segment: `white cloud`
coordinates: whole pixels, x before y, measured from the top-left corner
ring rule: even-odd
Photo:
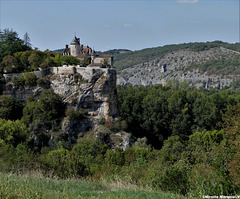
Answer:
[[[196,3],[200,1],[198,0],[178,0],[178,2],[183,3]]]
[[[134,25],[130,24],[124,24],[124,27],[128,27],[126,28],[131,27]]]

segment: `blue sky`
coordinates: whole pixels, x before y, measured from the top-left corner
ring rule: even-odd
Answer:
[[[1,29],[10,28],[19,33],[21,39],[26,31],[29,33],[32,45],[42,50],[48,49],[52,50],[62,48],[71,42],[75,32],[80,39],[81,43],[90,45],[96,50],[105,50],[119,48],[124,48],[132,50],[136,50],[170,44],[186,43],[191,42],[220,40],[232,43],[239,42],[239,0],[127,0],[73,0],[26,0],[0,0],[0,21]]]

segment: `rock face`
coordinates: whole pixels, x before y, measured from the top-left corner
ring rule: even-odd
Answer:
[[[81,121],[77,120],[71,120],[66,117],[62,120],[61,125],[62,133],[67,137],[69,144],[75,143],[78,138],[87,137],[96,138],[102,140],[112,148],[119,147],[125,149],[130,142],[131,136],[124,132],[115,132],[117,133],[110,132],[104,128],[99,128],[100,124],[105,122],[103,121],[111,121],[119,115],[119,112],[117,106],[116,79],[116,70],[113,68],[98,68],[56,67],[52,69],[52,74],[46,76],[50,83],[47,87],[39,86],[18,88],[10,81],[1,87],[3,95],[12,95],[16,98],[20,99],[25,103],[28,97],[33,96],[37,99],[43,89],[53,89],[55,93],[59,94],[69,109],[71,107],[77,110],[81,110],[85,113],[85,117]]]
[[[88,117],[80,121],[81,122],[67,119],[63,120],[61,127],[64,134],[68,136],[68,141],[70,144],[75,143],[78,138],[93,138],[101,140],[104,144],[108,144],[110,148],[120,147],[124,149],[130,144],[131,136],[130,134],[119,132],[116,133],[110,132],[105,128],[99,128],[100,122],[104,119],[107,121],[111,120],[119,115],[119,112],[117,106],[116,81],[116,70],[111,68],[106,69],[98,68],[87,68],[80,73],[68,74],[61,73],[59,74],[54,74],[49,78],[51,82],[51,87],[55,93],[59,94],[67,105],[69,107],[73,107],[77,109],[85,110],[88,114]]]
[[[36,86],[30,87],[24,86],[24,88],[16,88],[11,81],[2,86],[2,95],[12,95],[16,98],[26,102],[26,101],[29,96],[33,96],[37,98],[41,93],[43,89],[53,89],[55,93],[59,94],[67,105],[67,107],[73,107],[77,109],[83,109],[89,113],[92,116],[97,119],[104,117],[106,119],[117,117],[119,113],[117,107],[116,80],[116,70],[113,68],[93,68],[59,67],[55,67],[52,74],[47,76],[47,77],[51,85],[43,86]]]
[[[102,116],[106,119],[118,116],[117,102],[116,87],[116,70],[111,68],[104,69],[100,68],[86,68],[85,73],[79,74],[81,73],[69,74],[56,74],[52,75],[50,79],[51,83],[51,87],[55,93],[59,94],[67,104],[69,108],[70,106],[75,107],[79,109],[83,109],[88,111],[89,115],[100,119]]]
[[[191,83],[191,85],[196,87],[215,88],[222,88],[230,85],[233,81],[233,77],[238,75],[234,72],[231,74],[226,74],[222,71],[209,71],[203,72],[197,67],[190,67],[194,64],[199,66],[211,60],[216,61],[223,59],[240,58],[240,53],[232,50],[221,47],[217,47],[208,50],[196,52],[188,49],[175,51],[167,54],[163,57],[147,62],[135,65],[133,67],[125,69],[119,72],[117,80],[117,84],[126,85],[144,85],[161,84],[165,84],[169,80],[173,79],[177,79],[181,81],[186,80]]]
[[[47,85],[43,86],[38,86],[30,87],[26,86],[23,88],[22,89],[16,88],[12,82],[8,82],[4,85],[2,85],[2,94],[5,95],[11,95],[16,98],[20,100],[24,103],[26,103],[27,98],[31,96],[38,98],[38,97],[41,93],[43,89],[47,89],[51,88]]]

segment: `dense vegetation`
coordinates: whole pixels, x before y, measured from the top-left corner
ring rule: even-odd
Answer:
[[[75,57],[71,56],[62,56],[61,53],[53,53],[48,50],[43,52],[36,49],[31,49],[31,44],[25,45],[25,41],[24,41],[19,38],[17,33],[8,29],[4,29],[6,30],[0,31],[0,77],[4,73],[15,73],[28,72],[36,70],[43,69],[54,66],[67,65],[76,65],[80,64],[84,66],[89,64],[89,59],[84,59],[80,60]]]
[[[11,55],[11,56],[15,53],[20,51],[24,51],[32,49],[30,47],[24,44],[24,41],[19,38],[17,33],[11,30],[7,29],[4,30],[0,30],[0,62],[2,61],[5,56]]]
[[[118,90],[119,110],[120,108],[122,118],[127,122],[129,131],[136,137],[142,137],[146,136],[151,143],[156,148],[161,148],[164,140],[165,140],[171,135],[177,135],[184,139],[188,138],[188,136],[197,131],[204,131],[219,130],[222,128],[218,124],[222,122],[222,117],[226,110],[228,105],[236,105],[240,99],[239,91],[225,90],[220,91],[216,90],[206,90],[200,91],[187,86],[186,82],[180,83],[176,80],[167,82],[169,83],[165,86],[159,85],[144,87],[145,86],[137,87],[129,87],[119,86]]]
[[[207,72],[209,76],[210,75],[214,74],[215,75],[235,75],[236,78],[240,72],[240,67],[239,69],[240,63],[240,59],[239,55],[235,55],[235,56],[230,58],[226,56],[227,57],[223,57],[217,60],[210,60],[202,64],[192,64],[188,67],[187,67],[183,70],[186,72],[193,69],[198,69],[202,72]]]
[[[16,100],[11,97],[1,96],[0,116],[4,119],[0,119],[0,171],[22,173],[37,172],[46,177],[71,178],[89,178],[93,180],[103,180],[107,182],[120,182],[158,190],[191,196],[195,198],[204,195],[236,195],[240,185],[238,168],[240,163],[238,143],[239,145],[240,96],[238,91],[196,90],[183,84],[177,84],[177,82],[169,82],[173,83],[165,86],[133,87],[118,87],[119,105],[121,115],[128,127],[124,127],[138,140],[124,151],[117,149],[113,150],[103,143],[97,140],[80,138],[77,143],[69,145],[66,136],[61,135],[60,122],[62,117],[78,118],[80,122],[84,115],[71,109],[64,112],[64,105],[59,97],[50,90],[45,90],[37,101],[30,97],[21,114],[16,118],[12,118],[14,113],[7,115],[4,105],[9,102],[13,103],[9,110],[15,107],[21,108]],[[49,145],[50,135],[54,135],[51,145]],[[105,128],[114,129],[107,124]],[[116,126],[122,126],[115,121]]]

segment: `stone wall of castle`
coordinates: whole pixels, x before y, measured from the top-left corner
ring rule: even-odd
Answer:
[[[38,78],[42,78],[45,76],[51,74],[49,73],[58,74],[74,74],[78,73],[82,75],[83,79],[89,79],[94,73],[94,71],[107,71],[108,69],[109,68],[89,67],[81,67],[71,66],[72,65],[65,67],[61,66],[57,67],[53,67],[37,71],[33,71],[29,73],[34,73],[37,77]],[[18,77],[25,73],[11,73],[7,74],[3,74],[6,80],[14,77]],[[113,70],[115,70],[114,68]]]
[[[51,68],[48,68],[46,69],[41,70],[37,71],[33,71],[29,73],[34,73],[37,77],[38,78],[42,78],[47,75],[51,73],[52,69]],[[7,79],[10,79],[14,77],[18,77],[23,74],[25,73],[10,73],[8,74],[3,74],[3,75],[7,81]]]

